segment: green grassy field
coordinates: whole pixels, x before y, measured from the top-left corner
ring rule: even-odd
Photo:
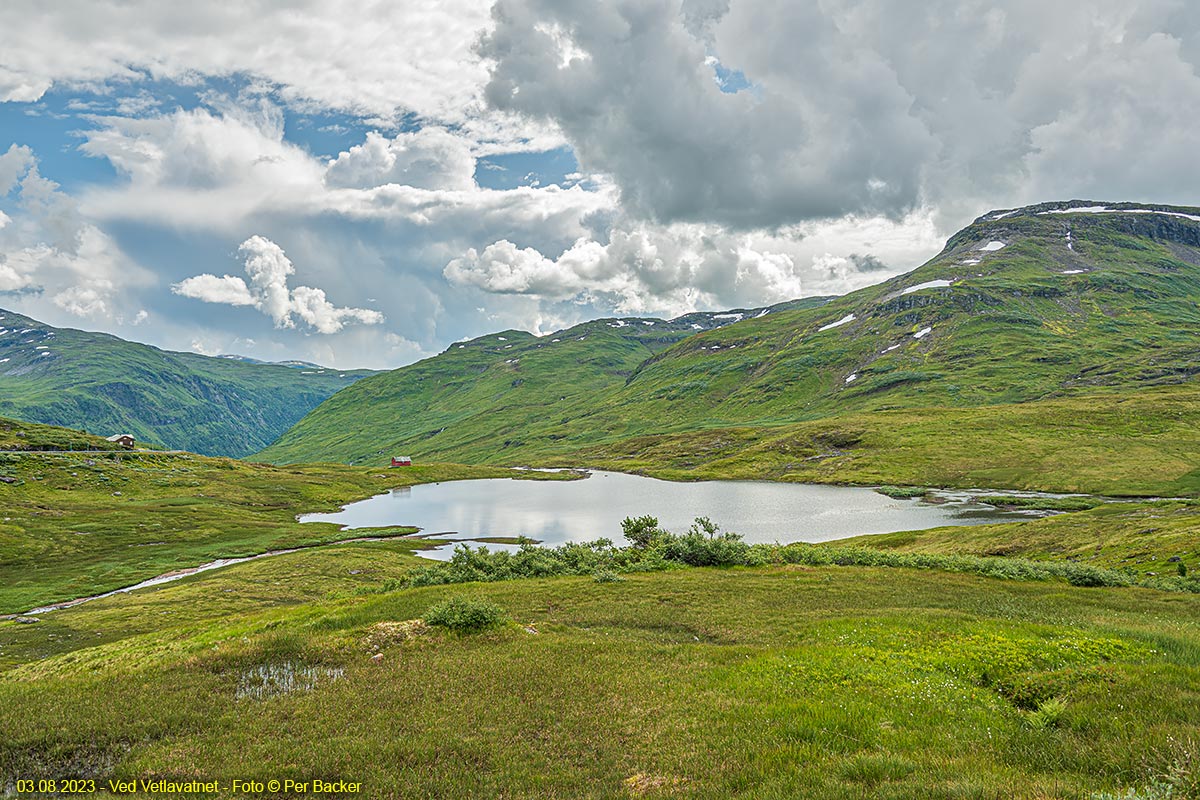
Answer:
[[[369,797],[704,797],[1073,798],[1174,779],[1186,787],[1200,734],[1200,596],[1136,589],[1090,589],[948,573],[859,567],[696,569],[626,575],[622,582],[600,583],[583,576],[372,593],[372,587],[413,563],[401,544],[358,544],[252,562],[131,596],[119,596],[47,615],[39,624],[0,623],[0,728],[0,776],[93,776],[102,779],[323,779],[361,782]],[[489,599],[504,608],[513,622],[480,634],[462,635],[412,623],[440,600],[459,595]]]
[[[36,622],[0,619],[0,785],[26,780],[84,778],[106,797],[109,780],[340,780],[360,783],[362,797],[676,797],[1093,798],[1137,788],[1139,797],[1195,798],[1200,750],[1200,596],[1191,580],[1147,576],[1169,552],[1200,553],[1191,505],[1178,503],[1109,504],[1039,522],[970,529],[955,548],[947,531],[922,532],[934,555],[905,556],[903,536],[867,540],[882,549],[749,548],[751,567],[687,567],[689,555],[622,560],[615,572],[415,587],[431,563],[413,554],[425,542],[395,538],[301,549],[38,615]],[[401,483],[514,474],[498,468],[430,464],[400,471],[325,465],[275,467],[200,456],[98,452],[12,455],[0,466],[4,507],[0,546],[4,608],[10,611],[109,589],[214,558],[345,538],[330,525],[298,525],[294,515],[335,506]],[[455,596],[491,601],[508,620],[480,633],[462,634],[420,622],[434,606]],[[1029,558],[1084,561],[1050,569],[1011,559],[972,560],[939,553],[990,553],[1005,540]],[[10,435],[35,448],[79,434],[10,423]],[[1120,557],[1137,537],[1155,550],[1155,562]],[[1085,559],[1097,531],[1110,531],[1099,560]],[[553,571],[537,556],[532,573]]]
[[[33,607],[124,587],[172,570],[193,567],[212,560],[335,541],[351,536],[330,523],[297,523],[299,513],[336,510],[340,505],[394,488],[417,483],[480,477],[557,478],[557,474],[513,472],[502,468],[425,464],[403,469],[333,465],[281,467],[191,455],[112,451],[64,454],[0,454],[0,581],[0,614],[21,612]],[[21,441],[38,446],[70,437],[59,429],[8,423],[12,429],[28,433]]]
[[[1066,559],[1108,568],[1130,569],[1142,574],[1176,575],[1181,564],[1188,574],[1200,575],[1200,509],[1195,502],[1162,501],[1150,503],[1111,503],[1089,510],[1020,523],[963,527],[862,537],[846,540],[847,543],[900,552],[1015,557],[1037,559]]]

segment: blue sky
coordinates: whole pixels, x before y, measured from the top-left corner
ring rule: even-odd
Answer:
[[[973,14],[946,0],[912,12],[882,2],[781,5],[773,0],[624,0],[592,6],[536,0],[448,0],[419,7],[312,0],[165,8],[139,0],[112,6],[15,0],[0,7],[0,305],[56,324],[103,330],[171,349],[316,361],[340,367],[393,367],[439,352],[455,340],[513,326],[543,334],[592,316],[676,314],[848,291],[915,267],[938,250],[947,235],[989,209],[1072,197],[1194,203],[1198,174],[1200,13],[1179,2],[1137,6],[1097,0],[1062,8],[1001,1]]]

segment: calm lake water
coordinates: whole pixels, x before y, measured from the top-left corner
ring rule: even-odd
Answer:
[[[747,481],[668,482],[640,476],[594,471],[584,480],[556,481],[497,479],[459,481],[411,486],[348,505],[336,513],[302,515],[301,522],[333,522],[351,529],[404,525],[418,526],[424,534],[446,534],[445,538],[467,541],[482,537],[527,537],[547,545],[607,538],[624,545],[620,524],[626,516],[654,515],[667,530],[684,532],[696,516],[707,516],[725,530],[742,534],[748,542],[819,542],[859,535],[884,533],[952,525],[971,525],[1028,518],[1028,514],[1001,511],[964,493],[945,493],[938,503],[893,499],[867,488]],[[424,554],[433,558],[449,558],[453,544]],[[491,543],[489,549],[516,549],[511,545]]]

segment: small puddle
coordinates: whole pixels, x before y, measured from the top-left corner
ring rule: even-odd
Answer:
[[[239,699],[261,700],[300,691],[309,691],[325,681],[341,679],[344,675],[343,668],[305,665],[290,661],[280,663],[259,665],[239,673],[235,697]]]

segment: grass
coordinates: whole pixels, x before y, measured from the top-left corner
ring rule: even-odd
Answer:
[[[324,777],[362,782],[368,796],[757,797],[1072,797],[1148,784],[1169,771],[1176,741],[1199,734],[1200,598],[1140,589],[1084,589],[949,573],[861,567],[700,568],[624,575],[624,582],[598,583],[589,577],[540,579],[341,596],[358,553],[371,552],[377,580],[412,563],[402,550],[359,543],[326,556],[330,578],[309,577],[307,592],[334,589],[331,596],[264,599],[257,609],[225,590],[279,582],[282,596],[297,591],[283,576],[305,573],[305,553],[248,563],[135,596],[112,598],[50,615],[39,625],[0,624],[3,651],[23,653],[0,677],[0,776],[87,774],[99,778]],[[457,595],[501,606],[516,622],[465,638],[408,623]],[[304,678],[262,698],[237,696],[249,677],[291,670]]]
[[[1110,503],[1091,509],[1025,522],[961,527],[861,537],[844,541],[849,544],[896,552],[947,555],[1000,556],[1047,560],[1069,560],[1083,565],[1132,571],[1138,574],[1156,576],[1173,576],[1180,562],[1192,570],[1200,570],[1200,509],[1192,502],[1159,501],[1148,503]]]
[[[1077,563],[1035,545],[1045,537],[1083,541],[1087,532],[1109,531],[1114,548],[1135,535],[1162,554],[1197,543],[1191,503],[1167,502],[1108,504],[1039,521],[956,530],[978,542],[1026,541],[1028,558],[985,556],[951,547],[920,549],[948,533],[936,530],[848,545],[749,546],[699,520],[692,531],[672,537],[648,519],[632,520],[626,532],[642,546],[619,552],[600,544],[486,556],[466,548],[447,566],[414,557],[429,541],[396,538],[309,548],[43,614],[36,623],[0,622],[0,785],[22,778],[93,777],[107,796],[107,781],[149,778],[343,780],[363,783],[362,796],[951,798],[1078,797],[1190,780],[1200,728],[1200,598],[1189,579],[1125,571],[1116,561]],[[497,468],[431,464],[396,471],[329,465],[278,467],[194,456],[112,453],[14,455],[2,465],[5,520],[0,528],[0,591],[15,610],[66,595],[90,593],[214,557],[345,537],[332,526],[298,525],[295,513],[335,506],[401,483],[514,474]],[[62,434],[27,428],[31,445]]]
[[[337,526],[329,523],[297,523],[299,513],[334,510],[342,504],[401,486],[425,482],[486,477],[553,479],[570,476],[551,473],[513,472],[505,469],[424,463],[400,470],[332,465],[281,467],[183,454],[100,452],[73,454],[0,454],[0,476],[14,482],[0,484],[0,613],[17,613],[34,607],[120,588],[172,570],[196,566],[220,557],[237,557],[279,549],[320,544],[348,538]],[[413,532],[401,528],[373,532],[379,535]],[[27,441],[46,441],[32,435]]]
[[[966,408],[916,408],[849,414],[837,418],[771,426],[711,429],[640,437],[612,444],[588,446],[569,456],[546,458],[545,464],[581,464],[678,480],[757,479],[844,484],[1000,488],[1122,496],[1196,496],[1200,491],[1200,388],[1189,384],[1013,404]]]

